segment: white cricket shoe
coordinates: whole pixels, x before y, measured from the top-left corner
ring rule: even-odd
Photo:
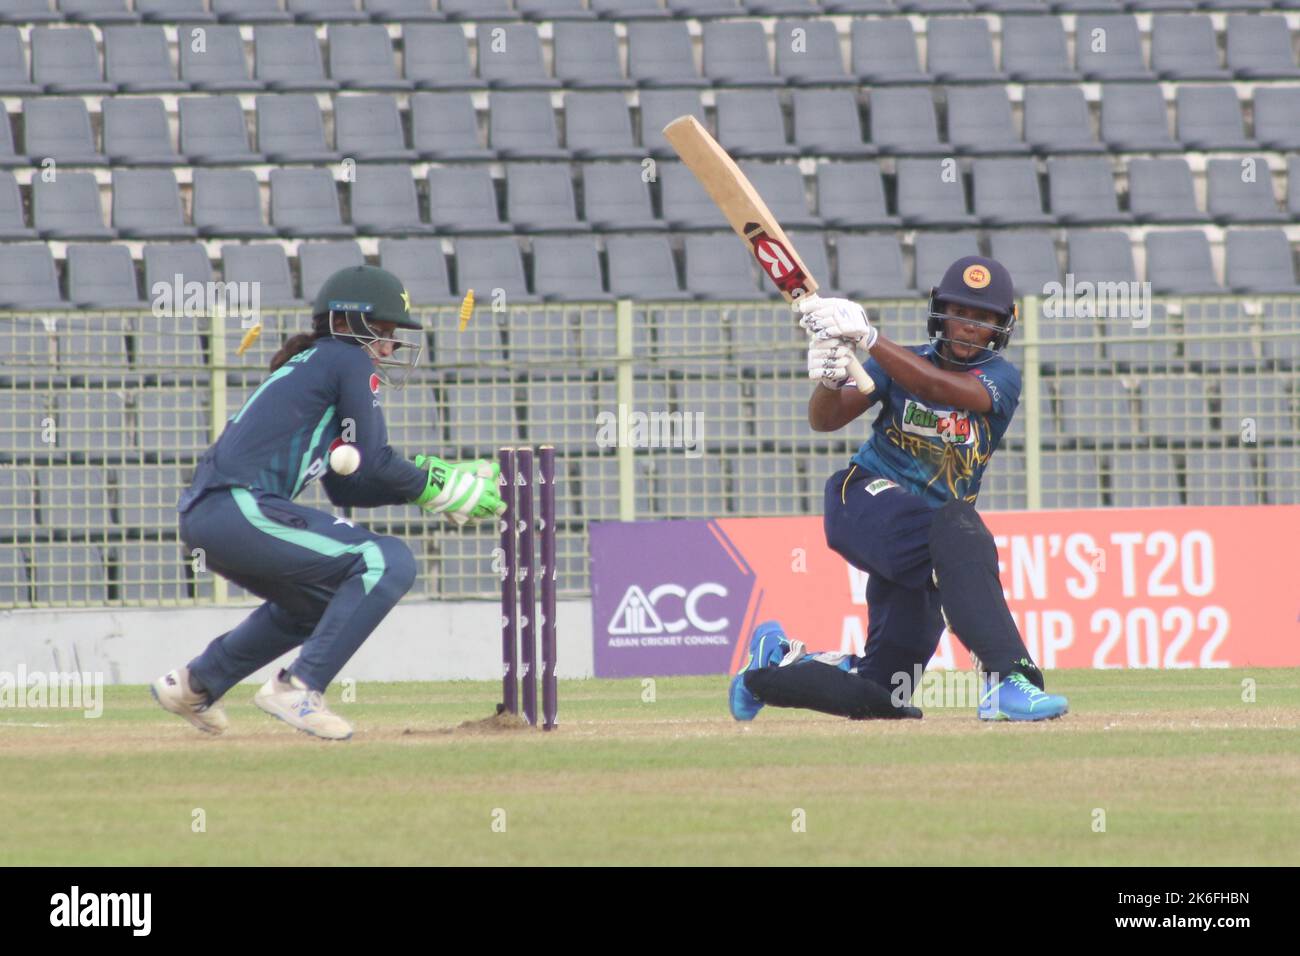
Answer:
[[[215,735],[223,733],[230,725],[222,706],[216,702],[211,702],[208,694],[195,692],[190,689],[188,668],[181,667],[162,676],[151,685],[151,692],[154,698],[165,710],[184,718],[201,731]]]
[[[320,692],[310,690],[297,678],[280,671],[266,682],[254,695],[254,702],[259,708],[310,735],[331,740],[347,740],[353,735],[353,728],[347,721],[330,711]],[[283,680],[282,676],[289,676],[289,680]]]

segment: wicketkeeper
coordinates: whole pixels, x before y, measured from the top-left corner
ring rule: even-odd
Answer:
[[[994,260],[972,255],[953,262],[930,295],[928,345],[901,347],[882,336],[859,305],[846,299],[806,297],[794,302],[809,337],[807,374],[818,382],[807,411],[812,429],[823,432],[842,429],[873,405],[880,406],[869,439],[825,487],[824,527],[828,546],[867,574],[868,634],[864,655],[809,654],[775,622],[760,624],[751,637],[749,659],[730,685],[730,710],[737,720],[751,720],[764,705],[805,708],[853,718],[922,716],[909,702],[915,678],[932,658],[946,624],[971,652],[984,676],[978,715],[981,719],[1031,721],[1058,717],[1068,711],[1066,698],[1045,693],[1043,676],[1026,649],[1002,594],[994,539],[974,508],[984,470],[1012,420],[1020,396],[1020,372],[1002,355],[1017,323],[1013,287],[1008,271]],[[855,347],[870,353],[864,367],[876,386],[869,396],[855,389],[845,367]]]
[[[212,641],[199,657],[158,679],[151,688],[160,705],[208,733],[222,733],[229,723],[219,701],[232,686],[287,652],[302,646],[297,659],[254,694],[255,705],[308,734],[330,739],[349,739],[352,727],[326,707],[322,692],[413,583],[417,565],[408,546],[395,537],[375,534],[340,517],[293,503],[308,483],[318,476],[335,506],[375,507],[409,502],[459,523],[499,515],[505,508],[497,492],[498,467],[485,461],[452,464],[427,455],[406,462],[390,445],[379,397],[381,384],[400,387],[421,358],[423,334],[401,282],[389,272],[368,265],[342,269],[327,280],[314,300],[312,332],[291,337],[270,362],[270,373],[203,456],[191,484],[178,501],[181,537],[189,549],[200,549],[207,568],[266,600],[238,626]],[[342,442],[360,452],[360,466],[347,477],[328,470],[329,452]]]

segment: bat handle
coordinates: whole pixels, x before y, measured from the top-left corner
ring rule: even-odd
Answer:
[[[849,358],[848,371],[860,392],[865,395],[871,394],[875,389],[874,383],[863,367],[856,355],[850,354]]]

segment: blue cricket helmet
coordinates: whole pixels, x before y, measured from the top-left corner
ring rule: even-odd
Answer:
[[[998,316],[998,323],[972,322],[995,333],[989,344],[983,347],[984,355],[971,361],[965,361],[944,355],[948,360],[960,365],[973,366],[983,364],[1006,347],[1016,325],[1017,313],[1012,279],[1007,269],[996,260],[977,255],[960,258],[949,266],[938,285],[931,289],[927,327],[930,342],[937,350],[942,343],[952,341],[943,334],[944,306],[954,304],[986,310]]]

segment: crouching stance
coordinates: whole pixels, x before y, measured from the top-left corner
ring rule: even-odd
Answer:
[[[730,687],[730,710],[738,720],[751,720],[764,705],[806,708],[852,718],[922,716],[898,691],[926,668],[947,625],[972,654],[984,677],[978,712],[980,719],[1033,721],[1058,717],[1068,711],[1066,698],[1045,693],[1043,676],[1025,647],[1001,591],[994,539],[974,507],[982,475],[1015,413],[1020,389],[1020,373],[1000,354],[1016,325],[1011,277],[999,262],[968,256],[951,265],[930,298],[929,345],[903,348],[883,338],[855,302],[809,297],[795,302],[810,337],[808,374],[819,383],[809,404],[809,423],[817,432],[840,429],[877,403],[880,407],[869,440],[826,484],[824,518],[827,546],[867,573],[868,632],[864,655],[809,654],[774,621],[759,626],[751,637],[749,657]],[[847,356],[859,345],[871,354],[865,367],[876,387],[869,396],[856,391],[846,373]]]

